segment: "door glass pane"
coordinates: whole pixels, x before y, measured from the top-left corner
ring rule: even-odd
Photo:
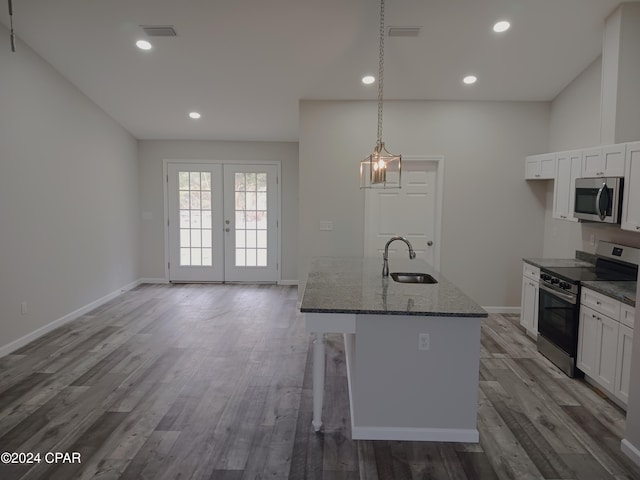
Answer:
[[[180,234],[180,266],[212,266],[212,209],[211,200],[212,196],[211,185],[211,172],[182,171],[178,173]]]
[[[259,267],[267,267],[267,172],[235,172],[235,212],[236,222],[235,226],[236,242],[236,266]]]

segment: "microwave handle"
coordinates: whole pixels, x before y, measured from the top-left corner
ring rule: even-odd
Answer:
[[[606,210],[602,211],[600,207],[600,203],[602,194],[607,188],[607,186],[606,182],[604,182],[598,191],[596,198],[596,210],[600,220],[604,221],[606,217]]]

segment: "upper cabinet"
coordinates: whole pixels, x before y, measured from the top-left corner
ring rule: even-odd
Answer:
[[[591,148],[583,151],[582,174],[582,178],[605,177],[624,177],[626,144],[616,144]]]
[[[625,183],[623,189],[623,201],[621,225],[622,229],[640,232],[640,142],[635,142],[627,144],[625,168],[625,175],[624,173]]]
[[[534,155],[526,157],[525,166],[525,180],[532,180],[553,179],[555,174],[555,154],[551,153],[552,154],[544,154]]]
[[[582,151],[573,151],[571,152],[561,152],[556,155],[556,164],[554,188],[553,213],[553,218],[572,221],[579,221],[573,216],[575,193],[575,180],[581,176],[582,170]]]

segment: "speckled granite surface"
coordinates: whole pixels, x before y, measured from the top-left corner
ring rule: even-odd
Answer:
[[[457,287],[422,260],[389,259],[390,272],[417,272],[430,274],[438,280],[438,284],[409,284],[396,282],[390,277],[382,278],[382,258],[319,257],[312,260],[309,273],[301,304],[301,312],[436,316],[467,317],[487,317],[487,313]]]
[[[636,306],[636,300],[637,282],[625,281],[586,281],[581,283],[582,286],[593,290],[602,294],[613,298],[621,302],[634,307]]]
[[[546,267],[552,268],[553,267],[586,267],[593,266],[593,264],[582,260],[574,259],[564,259],[542,258],[523,258],[523,261],[535,266],[543,268]]]

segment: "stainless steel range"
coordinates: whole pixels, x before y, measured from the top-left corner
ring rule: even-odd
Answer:
[[[636,281],[640,256],[640,249],[601,241],[597,245],[595,265],[590,267],[554,267],[540,268],[540,286],[538,324],[539,334],[537,344],[538,351],[547,357],[570,377],[583,375],[576,367],[579,321],[580,287],[582,281]]]

